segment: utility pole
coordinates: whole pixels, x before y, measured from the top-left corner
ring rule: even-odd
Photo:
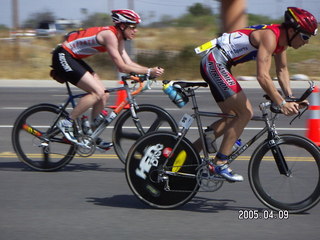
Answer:
[[[125,41],[125,47],[127,52],[131,59],[136,60],[136,54],[134,52],[134,44],[132,40],[128,41]],[[134,0],[128,0],[128,9],[134,10]],[[120,81],[122,75],[124,74],[119,72],[118,73],[118,77]]]
[[[108,12],[111,12],[113,10],[114,6],[114,1],[112,0],[108,0]]]
[[[12,13],[13,29],[16,33],[14,36],[14,48],[13,50],[14,58],[17,62],[20,58],[20,41],[19,36],[17,36],[19,28],[19,19],[18,0],[12,0]]]
[[[19,16],[18,3],[19,5],[18,0],[12,0],[12,17],[13,29],[18,30],[19,28]]]
[[[136,60],[136,54],[134,52],[134,43],[131,39],[131,41],[125,41],[126,50],[127,50],[129,56],[134,60]],[[134,0],[128,0],[128,9],[134,10]]]
[[[134,8],[134,0],[128,0],[128,8],[133,10]]]

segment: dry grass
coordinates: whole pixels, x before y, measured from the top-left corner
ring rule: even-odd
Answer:
[[[141,29],[141,33],[140,31],[138,37],[135,41],[136,48],[149,49],[176,50],[180,50],[187,46],[192,46],[190,45],[196,46],[200,44],[209,40],[213,36],[208,29],[200,33],[194,28],[177,28],[169,27],[171,28],[149,29]]]
[[[136,48],[144,49],[148,49],[184,51],[184,55],[178,57],[173,60],[163,64],[166,68],[166,78],[173,79],[191,79],[200,78],[199,69],[199,57],[192,53],[193,48],[207,41],[215,36],[214,30],[205,28],[200,31],[193,28],[171,28],[162,28],[154,29],[148,28],[138,29],[140,30],[134,44]],[[16,41],[0,40],[0,67],[0,79],[6,78],[9,79],[50,79],[48,73],[50,69],[51,59],[51,51],[60,40],[60,37],[49,39],[39,39],[35,38],[23,39]],[[292,74],[301,73],[316,78],[320,75],[320,55],[319,51],[320,47],[320,38],[312,38],[311,43],[298,50],[288,49],[289,69]],[[116,77],[113,65],[104,55],[88,59],[88,61],[103,79],[115,79]],[[255,75],[255,62],[245,64],[241,64],[233,69],[234,75]],[[154,61],[158,60],[156,55]]]

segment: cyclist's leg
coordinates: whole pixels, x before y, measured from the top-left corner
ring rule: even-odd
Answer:
[[[91,107],[95,106],[94,112],[93,115],[94,117],[98,115],[103,109],[105,103],[108,97],[108,94],[104,92],[105,89],[101,81],[93,74],[87,71],[76,85],[76,86],[85,91],[89,93],[80,99],[77,105],[73,110],[70,115],[71,119],[75,119],[90,108]]]
[[[92,119],[95,119],[104,108],[109,98],[109,93],[104,93],[101,99],[94,104],[92,110]],[[100,85],[100,88],[104,90],[105,88],[105,87],[99,77],[98,74],[94,73],[93,72],[93,76],[97,81],[97,85]]]
[[[61,47],[55,49],[52,56],[52,65],[55,70],[59,76],[65,79],[74,85],[85,91],[89,93],[89,94],[82,98],[77,105],[70,115],[70,119],[75,119],[90,108],[94,106],[98,102],[105,102],[109,95],[104,92],[105,88],[97,75],[93,70],[87,63],[80,59],[75,59],[71,54]],[[100,103],[94,111],[97,112],[103,105],[103,103]]]
[[[80,104],[79,108],[83,107],[79,111],[86,109],[85,112],[87,110],[86,105],[88,102],[85,101],[93,101],[93,104],[89,106],[89,109],[92,105],[92,113],[91,111],[92,120],[94,120],[104,108],[109,97],[109,93],[104,92],[105,88],[102,82],[97,74],[93,72],[81,79],[77,86],[84,90],[85,91],[89,92],[89,94],[83,97],[79,102],[77,106],[77,108]],[[99,148],[103,150],[109,150],[113,145],[113,143],[104,141],[100,138],[96,138],[96,143]],[[95,128],[94,124],[92,128]],[[75,107],[74,111],[77,110]]]
[[[109,97],[109,93],[104,92],[105,88],[102,82],[99,77],[95,72],[91,73],[87,72],[77,85],[77,86],[85,91],[89,92],[89,94],[83,97],[79,102],[77,106],[74,110],[75,111],[79,110],[80,114],[84,112],[92,106],[92,120],[96,118],[100,112],[104,109],[106,103]],[[113,143],[104,141],[100,138],[96,138],[96,143],[99,148],[103,150],[109,150],[113,145]],[[92,127],[95,128],[95,126]]]
[[[235,115],[236,117],[227,120],[218,124],[213,124],[213,128],[218,136],[224,135],[219,151],[221,153],[228,156],[232,151],[232,147],[236,141],[240,136],[242,134],[243,130],[252,117],[253,113],[252,107],[250,102],[242,90],[222,102],[218,102],[218,105],[223,113]]]
[[[73,110],[70,115],[72,119],[75,119],[85,112],[92,106],[92,119],[94,119],[103,109],[110,94],[104,92],[105,88],[103,84],[96,73],[91,73],[87,71],[81,79],[76,86],[85,91],[89,93],[80,99],[77,105]],[[96,143],[98,147],[104,150],[107,150],[114,145],[110,142],[105,142],[100,138],[96,139]]]
[[[230,181],[242,181],[244,177],[232,173],[227,164],[228,157],[232,150],[232,147],[241,134],[244,128],[252,117],[253,113],[252,106],[241,88],[241,87],[229,70],[225,57],[223,57],[218,49],[214,49],[201,60],[201,74],[205,81],[209,84],[212,95],[223,113],[236,115],[231,119],[224,119],[212,125],[213,129],[216,133],[216,137],[224,135],[219,151],[214,160],[217,165],[215,168],[216,172]]]
[[[213,49],[210,53],[203,58],[201,62],[200,67],[201,74],[204,80],[208,83],[213,97],[218,104],[220,103],[223,105],[223,102],[227,100],[230,97],[238,93],[242,92],[239,96],[245,97],[239,84],[230,72],[227,66],[227,62],[218,49]],[[210,125],[209,128],[214,130],[215,139],[222,136],[227,128],[233,120],[232,118],[227,118],[227,117],[218,120]],[[221,106],[220,107],[223,113],[227,113],[229,114],[236,115],[236,111],[231,111],[230,107],[228,103],[226,103],[227,107]],[[202,149],[201,139],[197,139],[194,143],[195,148],[200,152]],[[233,104],[233,100],[229,100],[232,104]],[[246,101],[242,101],[241,104],[242,104]],[[233,145],[236,140],[230,145]],[[238,96],[233,98],[239,98]],[[238,109],[239,107],[235,108]]]
[[[238,174],[234,174],[229,167],[228,161],[228,157],[232,151],[232,148],[235,142],[240,136],[242,133],[244,128],[250,120],[252,116],[252,107],[249,101],[243,91],[240,91],[221,102],[217,102],[223,113],[236,115],[231,121],[227,121],[223,130],[223,138],[218,152],[215,157],[214,162],[216,166],[214,168],[215,172],[230,181],[243,181],[243,177]]]
[[[222,118],[208,126],[208,128],[214,130],[214,135],[215,139],[216,139],[223,135],[226,126],[232,119],[230,118]],[[202,149],[203,147],[201,143],[201,139],[199,137],[193,144],[195,148],[198,152],[202,151],[204,149]]]

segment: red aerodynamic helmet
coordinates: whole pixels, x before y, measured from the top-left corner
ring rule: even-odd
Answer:
[[[317,26],[318,24],[316,18],[309,12],[300,8],[294,7],[288,7],[284,15],[285,22],[286,24],[300,32],[311,35],[316,35],[317,33]]]
[[[115,24],[122,23],[127,23],[138,24],[141,22],[141,18],[140,17],[135,11],[127,9],[122,9],[124,10],[112,10],[112,19]]]

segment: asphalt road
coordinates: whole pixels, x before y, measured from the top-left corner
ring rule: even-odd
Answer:
[[[126,182],[123,165],[117,158],[113,150],[103,153],[98,153],[88,158],[76,158],[65,168],[59,172],[45,173],[32,171],[19,162],[13,151],[11,144],[11,135],[12,125],[17,116],[24,108],[38,103],[47,102],[58,104],[64,100],[66,91],[62,88],[44,87],[39,87],[35,85],[31,87],[0,87],[0,132],[1,136],[0,153],[0,240],[28,240],[41,239],[52,240],[61,239],[65,240],[108,239],[137,239],[148,240],[153,238],[160,239],[286,239],[317,239],[320,232],[317,226],[320,212],[320,206],[318,205],[304,214],[290,215],[288,219],[269,219],[247,220],[239,219],[242,210],[265,210],[264,206],[257,200],[251,190],[246,176],[248,160],[233,162],[233,168],[246,177],[244,183],[226,184],[219,191],[212,193],[199,193],[191,201],[181,208],[173,210],[158,210],[150,208],[138,200],[130,190]],[[151,90],[138,97],[137,102],[158,104],[167,109],[178,121],[185,111],[190,111],[190,103],[180,111],[159,90]],[[279,126],[282,132],[293,132],[297,134],[305,135],[305,129],[307,118],[305,116],[289,127],[287,118],[280,119]],[[218,110],[207,91],[201,90],[201,96],[198,101],[203,110]],[[258,113],[257,104],[262,101],[262,90],[251,88],[246,91],[255,108],[255,113]],[[258,128],[262,127],[261,123],[249,123],[242,139],[248,139]],[[106,129],[104,136],[107,140],[111,134],[111,129]],[[195,131],[191,131],[189,138],[195,138]],[[244,155],[250,155],[250,149]],[[300,88],[295,92],[302,92]]]

